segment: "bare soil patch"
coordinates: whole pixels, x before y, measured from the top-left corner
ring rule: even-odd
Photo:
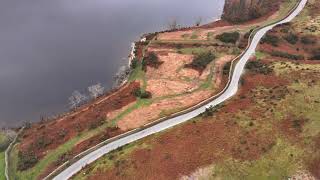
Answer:
[[[153,121],[157,119],[162,115],[160,114],[169,110],[175,110],[175,111],[188,108],[197,103],[209,97],[213,94],[213,92],[207,91],[199,91],[191,94],[187,94],[185,95],[162,100],[152,103],[150,106],[142,107],[130,113],[118,122],[118,126],[121,130],[125,131],[136,128]]]
[[[161,79],[150,79],[148,82],[147,91],[152,92],[153,97],[160,97],[169,95],[180,94],[187,92],[191,92],[192,90],[196,89],[199,84],[199,83],[194,81],[192,82],[188,82],[176,80],[175,81],[171,80]]]
[[[186,55],[170,52],[167,48],[166,51],[168,53],[163,53],[163,49],[150,48],[149,50],[154,52],[158,54],[159,60],[163,63],[157,68],[147,67],[146,75],[147,83],[147,91],[151,92],[154,97],[160,97],[168,95],[180,94],[182,93],[189,92],[197,88],[200,82],[196,80],[199,79],[199,75],[197,71],[190,69],[184,68],[184,65],[192,61],[193,55]]]
[[[160,67],[156,68],[149,67],[148,66],[146,75],[147,79],[157,79],[162,78],[162,79],[166,78],[173,79],[179,79],[179,68],[181,68],[186,64],[191,63],[193,58],[193,55],[187,55],[175,53],[169,53],[165,55],[163,54],[158,54],[159,58],[159,60],[163,62],[163,63]],[[194,71],[190,71],[189,74],[184,74],[186,75],[190,75],[187,77],[191,78],[195,78],[197,76],[191,76],[195,74]],[[153,51],[153,49],[151,49],[147,51]]]

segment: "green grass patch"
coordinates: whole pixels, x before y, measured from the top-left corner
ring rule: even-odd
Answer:
[[[3,151],[7,150],[6,149],[9,145],[10,144],[10,140],[4,133],[0,131],[0,152]]]
[[[5,152],[0,152],[0,178],[1,180],[5,180]]]
[[[133,70],[130,75],[128,79],[129,82],[132,82],[138,80],[142,81],[142,85],[141,89],[144,90],[146,90],[147,85],[147,81],[146,77],[145,72],[143,69],[143,67],[141,63],[140,62],[136,65],[138,66],[134,69]]]
[[[11,165],[10,169],[11,175],[13,175],[12,179],[24,180],[25,179],[36,179],[48,166],[56,161],[59,157],[65,153],[69,152],[75,145],[83,141],[103,132],[106,128],[112,126],[112,124],[110,123],[105,123],[105,124],[95,129],[85,132],[80,133],[79,135],[71,139],[65,143],[54,150],[48,152],[46,156],[39,161],[35,166],[27,170],[22,172],[17,170],[18,160],[18,152],[16,148],[11,152],[10,157],[10,162],[14,162]]]
[[[313,137],[320,133],[320,110],[319,112],[320,106],[320,85],[316,85],[311,88],[306,84],[301,82],[299,83],[295,83],[290,86],[290,89],[292,89],[298,92],[300,92],[293,95],[287,97],[282,103],[282,109],[286,108],[288,113],[289,112],[293,114],[298,117],[303,117],[307,119],[308,120],[304,126],[303,133],[305,137],[313,136]]]
[[[279,120],[285,118],[289,113],[297,117],[302,117],[307,119],[303,129],[303,136],[306,137],[315,136],[320,133],[320,84],[315,82],[311,84],[309,79],[301,79],[300,77],[298,81],[293,81],[292,74],[291,72],[303,70],[305,73],[309,73],[320,70],[320,65],[316,64],[296,64],[289,62],[281,63],[273,63],[274,69],[277,75],[287,79],[292,79],[292,84],[288,87],[293,93],[287,95],[285,99],[281,101],[277,108],[276,114]]]
[[[207,39],[208,41],[213,40],[214,40],[214,35],[213,37],[214,33],[212,32],[208,32],[207,35]]]
[[[272,21],[274,22],[276,20],[276,21],[286,16],[299,1],[297,0],[286,0],[285,2],[281,3],[280,8],[278,12],[280,12],[277,14],[279,14],[277,19],[276,19]]]
[[[128,79],[130,83],[131,82],[139,79],[143,79],[143,78],[145,74],[145,72],[143,71],[141,63],[139,63],[141,62],[137,63],[137,67],[133,69],[133,70],[130,75]]]
[[[214,70],[214,66],[213,64],[210,68],[210,73],[207,77],[205,81],[200,85],[199,89],[212,89],[214,88],[213,84],[212,80],[213,82]]]
[[[242,50],[237,47],[234,47],[230,49],[232,51],[230,53],[233,55],[237,56],[241,54],[242,52]]]
[[[14,167],[15,169],[15,179],[37,179],[37,178],[43,171],[47,167],[52,163],[58,159],[61,155],[69,151],[74,147],[76,143],[81,141],[83,138],[82,136],[78,136],[74,138],[66,143],[62,145],[56,149],[50,152],[42,159],[32,168],[21,172],[16,170],[16,166]],[[13,151],[14,156],[18,156],[18,154],[16,150],[14,153]]]
[[[209,50],[207,48],[199,47],[195,47],[193,48],[182,48],[177,51],[178,53],[183,54],[188,54],[197,55],[208,52]]]
[[[255,52],[255,57],[259,60],[263,59],[267,56],[264,52],[258,51]]]
[[[310,71],[320,71],[320,64],[302,64],[298,65],[294,63],[290,62],[274,62],[272,65],[275,73],[276,73],[277,76],[281,75],[284,76],[289,75],[289,72],[293,71],[297,71],[301,70],[305,69],[303,70],[307,72]]]
[[[177,108],[173,109],[170,109],[162,110],[159,115],[159,118],[170,116],[170,115],[180,111],[184,110],[184,108]]]
[[[15,179],[19,180],[19,177],[16,176],[16,171],[18,163],[18,151],[15,145],[14,147],[10,153],[9,156],[10,161],[9,161],[10,163],[8,169],[9,167],[9,173],[10,179]]]
[[[6,141],[7,138],[5,134],[0,131],[0,144]]]
[[[293,26],[296,32],[301,32],[305,34],[314,35],[319,35],[320,33],[319,31],[320,27],[320,16],[318,16],[315,14],[311,14],[310,12],[310,8],[307,7],[311,7],[315,6],[316,1],[308,1],[309,5],[293,20]]]
[[[189,38],[192,39],[197,39],[198,37],[198,35],[194,34]]]
[[[88,178],[88,175],[91,175],[98,171],[112,169],[110,168],[121,166],[121,164],[122,164],[129,161],[128,156],[129,155],[134,151],[138,149],[145,149],[150,148],[149,146],[145,144],[141,144],[140,142],[135,142],[137,143],[132,143],[123,147],[121,147],[105,155],[97,161],[87,167],[81,171],[82,172],[78,174],[72,179],[77,180],[84,180]],[[124,169],[124,171],[128,171],[128,169]]]
[[[272,180],[285,179],[297,171],[300,166],[302,160],[303,152],[302,150],[288,143],[281,139],[278,139],[276,144],[272,148],[269,152],[259,159],[254,161],[245,161],[243,162],[232,159],[229,159],[222,163],[215,165],[213,172],[211,176],[212,179],[236,179],[257,180],[255,179],[264,180]]]

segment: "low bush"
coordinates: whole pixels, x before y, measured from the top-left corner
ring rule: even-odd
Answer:
[[[307,36],[303,36],[301,39],[301,43],[308,45],[311,44],[315,44],[316,42],[311,38]]]
[[[182,49],[183,47],[183,45],[181,44],[177,44],[174,46],[178,49]]]
[[[261,41],[262,45],[264,43],[271,44],[273,46],[278,46],[279,41],[280,41],[278,37],[273,35],[267,34],[261,39]]]
[[[190,67],[201,70],[204,70],[208,64],[212,62],[216,57],[213,53],[209,52],[204,52],[206,53],[201,53],[195,57],[191,63],[186,66],[189,67]]]
[[[66,152],[68,153],[65,153],[60,156],[59,156],[58,160],[57,160],[53,163],[57,166],[59,166],[72,158],[72,154],[70,152]]]
[[[246,66],[246,70],[247,69],[254,72],[264,74],[266,74],[264,75],[272,73],[274,71],[270,68],[269,67],[269,66],[260,61],[249,61]]]
[[[311,58],[311,60],[320,60],[320,47],[319,49],[313,50],[312,54],[313,54]]]
[[[136,88],[132,93],[133,95],[139,98],[146,99],[148,99],[152,97],[152,94],[150,92],[142,90],[141,88]]]
[[[239,81],[239,83],[242,87],[246,82],[246,81],[244,77],[241,77]]]
[[[144,57],[142,64],[145,69],[145,66],[150,66],[156,68],[158,68],[163,62],[160,61],[158,57],[154,52],[150,52],[146,57]]]
[[[230,70],[231,66],[231,62],[228,62],[224,65],[223,70],[223,75],[229,75]]]
[[[22,125],[26,128],[24,129],[30,129],[32,126],[33,125],[29,122],[24,122],[24,125]]]
[[[65,138],[68,133],[68,131],[64,129],[60,129],[62,130],[59,130],[58,135],[59,138],[61,139]]]
[[[44,136],[42,136],[36,140],[35,144],[36,148],[37,148],[41,149],[46,147],[50,145],[52,142],[52,140]]]
[[[304,56],[302,55],[298,55],[290,54],[285,52],[277,51],[272,51],[271,54],[272,56],[286,58],[286,59],[299,60],[303,60],[304,58]]]
[[[282,33],[289,33],[290,29],[290,28],[286,26],[287,27],[283,27],[280,31]]]
[[[104,124],[105,120],[104,122],[104,118],[99,118],[98,120],[94,121],[89,124],[89,129],[91,130],[95,129]]]
[[[38,161],[38,159],[34,152],[33,151],[23,152],[19,151],[18,156],[19,160],[18,161],[17,169],[20,171],[23,171],[33,167]]]
[[[200,115],[203,117],[209,117],[214,115],[214,113],[218,112],[220,108],[225,107],[223,106],[225,105],[221,104],[216,106],[211,106],[207,108],[206,108],[205,112],[204,112]]]
[[[299,41],[299,37],[296,35],[292,33],[289,33],[289,34],[283,37],[287,42],[291,44],[295,44]]]
[[[239,39],[240,38],[240,34],[241,33],[237,32],[226,33],[228,32],[215,36],[217,37],[215,38],[225,43],[231,43],[235,44]]]
[[[244,36],[245,39],[248,39],[253,31],[255,30],[253,29],[251,29],[251,30],[247,32]]]
[[[302,125],[303,125],[301,121],[296,119],[292,121],[292,128],[293,128],[299,131],[300,133],[302,130]]]
[[[131,61],[130,68],[133,69],[134,69],[138,67],[139,61],[137,58],[135,58]]]

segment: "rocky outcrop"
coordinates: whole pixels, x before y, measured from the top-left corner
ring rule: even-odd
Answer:
[[[260,17],[274,10],[278,7],[279,1],[280,0],[226,0],[224,8],[224,12],[222,18],[225,20],[232,22],[241,22],[250,20],[256,18]]]

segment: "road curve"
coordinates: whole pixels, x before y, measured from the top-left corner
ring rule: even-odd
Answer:
[[[172,118],[150,127],[138,132],[114,141],[96,150],[85,156],[64,170],[53,179],[56,180],[65,180],[70,178],[77,173],[84,167],[89,164],[90,164],[109,152],[127,144],[131,143],[138,140],[150,135],[157,133],[172,127],[187,121],[195,117],[204,112],[207,106],[215,106],[227,100],[236,94],[238,87],[239,81],[244,69],[246,63],[255,51],[256,48],[262,37],[270,30],[277,25],[289,22],[295,18],[303,9],[307,2],[307,0],[301,0],[299,4],[295,10],[288,16],[284,19],[272,25],[263,28],[257,31],[253,38],[249,47],[237,63],[234,69],[231,81],[227,89],[217,98],[211,102],[197,109],[185,114]]]

